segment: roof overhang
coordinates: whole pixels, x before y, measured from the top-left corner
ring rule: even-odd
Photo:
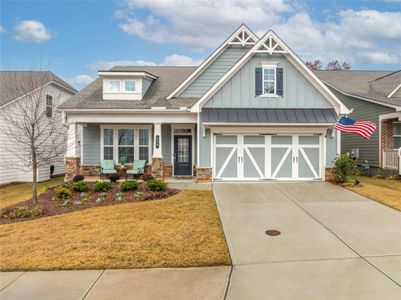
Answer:
[[[98,71],[98,75],[100,76],[115,77],[123,76],[132,77],[136,77],[149,78],[154,80],[158,77],[150,73],[143,71]]]

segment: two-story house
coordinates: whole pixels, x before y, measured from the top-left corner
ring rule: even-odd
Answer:
[[[118,169],[121,161],[131,164],[137,159],[146,159],[149,165],[148,170],[156,177],[196,176],[198,180],[325,180],[325,168],[331,167],[336,156],[340,151],[340,143],[333,127],[340,114],[348,114],[349,110],[334,94],[273,31],[269,31],[260,38],[244,25],[240,25],[199,67],[135,66],[124,66],[98,72],[99,77],[76,95],[61,105],[61,109],[66,112],[69,125],[69,148],[65,158],[67,179],[78,173],[98,176],[102,159],[113,159]]]

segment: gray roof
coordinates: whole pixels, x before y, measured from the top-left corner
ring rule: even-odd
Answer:
[[[329,85],[331,85],[342,92],[353,95],[357,97],[361,97],[392,105],[401,106],[401,98],[394,97],[388,98],[388,96],[397,86],[401,84],[401,70],[397,71],[334,71],[316,70],[315,73],[321,80]]]
[[[77,92],[77,90],[59,77],[53,73],[49,71],[0,71],[0,106],[12,101],[13,100],[26,94],[31,91],[36,89],[52,81],[57,83],[74,92]]]
[[[228,123],[335,123],[337,119],[337,115],[334,109],[259,109],[261,108],[253,109],[244,109],[210,108],[202,108],[202,120],[206,123],[219,123],[223,122]]]
[[[61,109],[147,109],[153,107],[163,107],[170,108],[191,107],[199,99],[195,98],[175,98],[168,100],[165,98],[194,71],[196,67],[143,66],[142,66],[118,66],[111,69],[111,71],[125,71],[146,72],[158,77],[151,85],[141,101],[135,100],[103,100],[103,83],[102,78],[98,78],[83,89],[60,106]]]

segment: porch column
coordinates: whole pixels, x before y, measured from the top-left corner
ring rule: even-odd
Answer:
[[[80,174],[80,147],[78,139],[78,127],[77,123],[70,123],[68,128],[67,141],[67,147],[65,157],[65,181],[71,180],[75,175]]]
[[[151,170],[153,178],[164,180],[164,161],[162,153],[162,140],[161,127],[161,123],[154,123],[153,138],[153,149],[152,166]]]

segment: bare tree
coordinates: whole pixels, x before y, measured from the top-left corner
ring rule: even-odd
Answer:
[[[49,86],[51,72],[33,71],[31,72],[12,72],[15,74],[9,74],[2,82],[0,96],[4,99],[12,100],[1,109],[0,116],[7,124],[5,135],[10,140],[10,146],[7,146],[7,150],[13,153],[17,159],[17,164],[12,167],[25,171],[32,171],[32,201],[37,204],[37,193],[38,169],[49,164],[61,159],[66,149],[66,134],[62,124],[62,114],[55,109],[60,100],[60,92],[56,89]]]
[[[333,71],[337,71],[350,70],[351,68],[349,62],[344,61],[341,65],[338,60],[333,60],[329,62],[326,67],[326,70]]]
[[[309,69],[314,70],[318,70],[322,69],[322,64],[320,60],[318,58],[317,60],[311,61],[309,61],[305,62],[305,63]]]

